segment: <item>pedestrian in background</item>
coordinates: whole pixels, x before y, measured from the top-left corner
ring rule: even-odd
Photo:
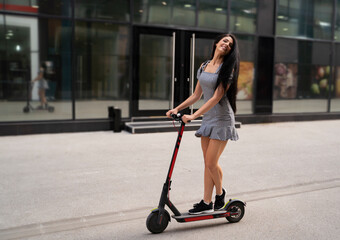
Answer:
[[[46,78],[47,72],[47,67],[45,62],[42,62],[39,69],[38,75],[34,80],[33,78],[32,82],[38,82],[38,93],[41,105],[37,108],[39,109],[43,109],[48,107],[47,101],[46,98],[46,89],[48,89],[49,88],[48,83]]]

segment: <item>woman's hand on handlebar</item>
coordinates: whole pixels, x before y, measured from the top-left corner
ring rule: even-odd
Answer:
[[[195,119],[194,115],[188,115],[186,114],[182,116],[182,120],[185,124],[186,123],[190,122]],[[172,118],[171,114],[172,116],[172,114],[176,115],[178,114],[178,110],[175,108],[176,109],[172,109],[167,112],[166,115],[168,118]]]
[[[171,114],[175,114],[175,116],[178,112],[178,110],[176,109],[173,109],[169,110],[166,114],[166,115],[168,118],[172,118],[171,115]]]
[[[193,115],[186,115],[186,114],[182,116],[182,120],[185,124],[186,123],[190,122],[195,119]]]

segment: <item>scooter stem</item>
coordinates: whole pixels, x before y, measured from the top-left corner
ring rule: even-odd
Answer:
[[[164,206],[167,205],[173,212],[176,216],[180,216],[181,214],[180,213],[172,203],[170,200],[169,194],[171,186],[171,179],[175,164],[177,156],[177,155],[181,141],[185,126],[185,124],[182,120],[181,123],[180,130],[178,131],[178,135],[177,139],[172,158],[167,176],[167,177],[163,186],[163,188],[159,204],[159,209],[160,213],[158,218],[160,219],[161,215],[162,215],[164,210]]]
[[[186,124],[182,121],[181,120],[181,125],[180,130],[179,130],[177,139],[173,154],[169,170],[167,177],[166,182],[170,183],[173,171],[177,156],[178,152],[182,137],[185,125]]]

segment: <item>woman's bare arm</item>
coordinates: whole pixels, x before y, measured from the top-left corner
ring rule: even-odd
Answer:
[[[184,122],[190,121],[195,119],[207,112],[219,102],[225,94],[226,92],[221,83],[218,88],[215,91],[213,96],[204,104],[194,113],[191,115],[184,115],[182,119],[184,120]],[[227,88],[228,89],[230,85],[228,83]]]
[[[178,106],[175,108],[179,111],[184,109],[190,106],[196,102],[201,99],[202,95],[202,89],[199,82],[198,81],[194,92],[194,93],[182,103]]]

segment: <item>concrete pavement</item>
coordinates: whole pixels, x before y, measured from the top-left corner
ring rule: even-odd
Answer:
[[[182,224],[172,221],[163,234],[151,235],[145,227],[145,220],[151,209],[157,206],[162,185],[165,179],[176,138],[176,133],[163,133],[132,135],[128,133],[97,132],[85,133],[32,135],[0,138],[0,239],[180,239],[206,239],[210,237],[217,239],[265,239],[337,239],[340,233],[340,191],[340,121],[297,122],[245,125],[238,129],[240,140],[236,142],[229,142],[225,151],[221,157],[220,163],[224,171],[224,185],[228,191],[228,197],[237,197],[247,202],[246,214],[243,220],[236,224],[230,224],[224,219]],[[185,211],[202,198],[203,168],[199,139],[194,136],[194,132],[189,131],[184,134],[173,176],[171,198],[179,210]]]

